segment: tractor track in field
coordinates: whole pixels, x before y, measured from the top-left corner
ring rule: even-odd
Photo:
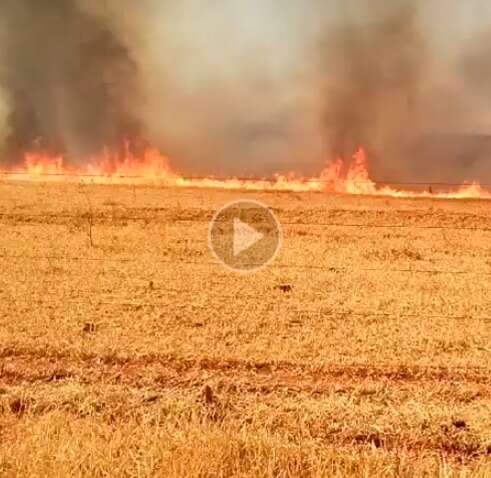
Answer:
[[[467,404],[476,400],[476,404],[491,397],[491,371],[483,367],[450,367],[389,365],[333,364],[318,366],[297,362],[263,362],[251,360],[197,359],[152,355],[131,358],[87,354],[76,356],[68,352],[2,349],[0,353],[0,409],[11,410],[11,415],[3,420],[11,432],[26,411],[35,416],[62,409],[77,419],[93,412],[110,425],[147,414],[151,405],[161,401],[168,394],[191,398],[201,419],[215,422],[224,420],[228,423],[249,423],[249,407],[259,399],[275,410],[286,396],[304,395],[323,400],[333,395],[347,395],[359,403],[367,400],[401,404],[421,393],[436,406],[440,401]],[[469,461],[487,458],[491,453],[491,446],[483,435],[461,420],[435,423],[426,431],[374,430],[314,420],[309,422],[309,436],[332,446],[383,448],[390,451],[437,452],[450,457],[455,456]],[[50,388],[65,383],[86,386],[91,397],[91,411],[87,411],[76,398],[69,394],[65,396],[59,388],[55,395],[45,396],[43,390],[36,387],[44,384]],[[209,402],[203,401],[203,392],[210,384],[215,393]],[[100,394],[92,395],[94,385]],[[292,427],[286,422],[281,426]],[[121,401],[122,393],[127,399]],[[117,400],[111,397],[116,392]]]
[[[165,355],[152,355],[137,357],[119,357],[112,355],[83,354],[78,356],[72,353],[41,350],[18,350],[2,349],[0,353],[0,385],[9,386],[42,382],[73,381],[88,384],[98,383],[171,388],[192,388],[201,386],[209,381],[221,381],[250,391],[267,392],[278,390],[324,394],[330,393],[341,384],[359,384],[365,382],[399,385],[437,385],[452,386],[456,384],[477,386],[491,393],[491,369],[483,367],[451,367],[366,364],[331,364],[317,365],[299,362],[265,362],[250,360],[221,359],[207,358],[196,359]]]

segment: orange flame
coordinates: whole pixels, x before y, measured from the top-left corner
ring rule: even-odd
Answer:
[[[67,165],[63,156],[51,156],[40,153],[26,153],[23,167],[19,170],[13,170],[0,172],[3,178],[32,181],[85,182],[97,184],[155,184],[171,187],[202,188],[261,191],[324,192],[344,194],[399,197],[448,198],[460,199],[479,198],[491,198],[491,192],[476,183],[466,184],[453,191],[434,192],[430,189],[423,191],[415,191],[398,189],[388,186],[380,186],[369,178],[366,151],[361,147],[355,154],[351,163],[347,165],[340,159],[329,163],[319,176],[314,178],[302,178],[292,173],[285,175],[276,174],[273,179],[207,178],[187,178],[172,171],[169,160],[156,149],[149,148],[141,156],[135,156],[127,146],[123,155],[105,150],[98,158],[92,159],[82,166]]]

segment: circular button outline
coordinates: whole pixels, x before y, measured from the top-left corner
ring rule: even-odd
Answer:
[[[225,268],[236,273],[246,275],[260,272],[270,265],[276,258],[280,251],[283,245],[283,230],[280,222],[269,206],[259,201],[250,199],[240,199],[229,202],[216,211],[209,223],[208,230],[208,246],[216,260]],[[258,207],[265,210],[269,214],[273,221],[278,234],[278,239],[275,251],[268,260],[261,265],[250,269],[235,268],[226,263],[217,253],[213,245],[212,235],[214,226],[220,214],[231,207],[244,203]]]

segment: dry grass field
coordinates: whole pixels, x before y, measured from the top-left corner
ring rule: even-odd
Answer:
[[[251,193],[147,187],[12,183],[0,183],[0,475],[9,477],[66,476],[260,477],[491,476],[491,202],[399,199],[284,193]],[[217,208],[237,198],[257,199],[271,206],[284,226],[284,247],[273,265],[255,275],[236,275],[215,262],[207,244],[208,222]]]

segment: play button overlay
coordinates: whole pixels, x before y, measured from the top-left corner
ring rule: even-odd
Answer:
[[[266,267],[276,256],[281,246],[282,237],[281,226],[272,211],[266,206],[256,201],[248,200],[241,200],[227,204],[215,214],[210,224],[209,233],[209,245],[215,257],[226,267],[237,272],[254,272]]]
[[[243,252],[248,250],[260,241],[266,236],[239,219],[235,218],[234,221],[233,249],[234,253],[234,258],[238,256]]]

